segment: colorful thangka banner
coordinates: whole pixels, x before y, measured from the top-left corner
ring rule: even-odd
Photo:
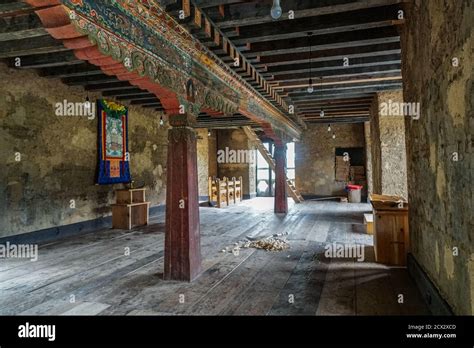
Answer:
[[[131,182],[129,163],[128,140],[128,110],[125,106],[112,102],[101,99],[97,101],[97,108],[99,123],[99,163],[98,184],[108,184],[127,183]]]

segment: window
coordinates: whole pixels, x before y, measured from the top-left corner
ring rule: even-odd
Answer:
[[[293,142],[287,144],[287,152],[286,156],[287,160],[287,176],[292,182],[294,186],[295,183],[295,143]]]
[[[270,166],[258,150],[257,153],[257,196],[267,197],[274,196],[275,178],[275,174],[273,170],[271,170]],[[286,157],[287,161],[286,165],[287,171],[287,176],[294,184],[295,176],[295,143],[288,143]],[[273,155],[274,151],[274,145],[269,143],[264,143],[265,148]]]

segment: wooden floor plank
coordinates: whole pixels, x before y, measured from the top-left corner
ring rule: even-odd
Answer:
[[[254,279],[253,283],[248,287],[246,291],[241,292],[232,302],[223,313],[227,315],[257,315],[268,314],[273,305],[286,283],[293,270],[300,259],[303,249],[301,245],[297,246],[295,242],[290,250],[282,252],[272,252],[270,255],[271,259],[260,270],[258,274]]]
[[[353,261],[331,259],[326,273],[326,277],[318,307],[316,313],[318,315],[356,315],[355,273],[353,265]]]
[[[34,289],[42,287],[49,283],[64,279],[78,272],[83,269],[85,263],[94,267],[100,266],[104,263],[109,263],[119,258],[124,257],[127,250],[131,253],[147,244],[156,241],[164,240],[164,235],[162,234],[145,234],[139,238],[117,238],[112,240],[108,243],[95,244],[89,248],[82,248],[71,250],[71,252],[65,251],[65,255],[56,259],[50,259],[44,262],[31,262],[30,268],[17,269],[15,273],[12,269],[2,276],[0,283],[0,291],[5,291],[9,290],[20,291],[25,287]]]
[[[99,314],[107,308],[109,307],[109,305],[100,303],[88,302],[78,303],[74,308],[62,313],[61,315],[75,316],[88,315],[97,315]]]
[[[258,250],[251,253],[241,264],[219,283],[217,284],[209,291],[196,301],[196,303],[186,311],[187,314],[200,315],[216,315],[223,314],[240,293],[245,291],[255,281],[258,276],[260,269],[270,262],[272,258],[269,253],[261,250]],[[220,295],[225,293],[225,297]]]
[[[87,294],[97,289],[109,286],[119,279],[125,274],[152,261],[159,257],[163,257],[163,240],[153,244],[148,244],[141,248],[131,252],[130,256],[124,256],[114,260],[110,263],[104,263],[92,267],[88,264],[79,271],[66,277],[59,279],[46,279],[49,283],[39,288],[33,288],[28,291],[24,291],[20,292],[16,291],[9,292],[5,298],[0,299],[0,314],[11,314],[26,310],[36,305],[41,302],[55,299],[59,301],[67,299],[73,294],[78,301],[83,299]]]
[[[310,242],[304,245],[301,255],[296,266],[291,273],[290,277],[281,291],[269,314],[274,315],[315,315],[318,306],[326,276],[327,262],[323,256],[323,245],[318,243]]]
[[[367,204],[356,204],[306,201],[297,205],[291,203],[288,215],[274,215],[272,198],[257,198],[221,209],[206,207],[200,208],[202,266],[204,272],[192,283],[163,280],[163,269],[165,216],[163,211],[151,216],[150,224],[130,231],[103,229],[84,235],[41,245],[39,261],[5,259],[0,266],[0,315],[200,315],[283,315],[426,314],[427,310],[419,293],[405,269],[392,269],[374,262],[372,237],[364,232],[363,213],[371,209]],[[237,254],[231,253],[236,243],[268,237],[275,234],[287,239],[290,249],[279,252],[268,252],[251,248],[240,249]],[[360,244],[364,246],[366,260],[357,263],[354,259],[328,259],[323,255],[325,247],[332,243]],[[393,301],[400,293],[404,294],[404,306]],[[130,256],[124,256],[124,247],[130,247]],[[294,302],[289,303],[289,295],[293,295]],[[71,303],[71,294],[75,300]]]

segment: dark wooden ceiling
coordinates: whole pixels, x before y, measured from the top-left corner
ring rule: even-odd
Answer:
[[[376,92],[402,88],[401,73],[400,39],[397,27],[404,24],[401,16],[403,0],[281,0],[283,16],[275,21],[270,15],[273,0],[246,1],[240,0],[162,0],[168,12],[187,28],[213,52],[237,71],[262,94],[277,106],[282,105],[278,101],[279,96],[288,105],[295,106],[295,113],[306,122],[362,122],[368,120],[370,102]],[[247,62],[235,68],[234,63],[237,56]],[[313,93],[307,91],[310,77],[313,83]],[[180,18],[180,10],[189,15],[185,18]],[[231,41],[226,48],[226,40]],[[321,108],[325,113],[321,118]]]
[[[398,17],[404,0],[280,0],[284,15],[276,21],[270,17],[271,0],[250,1],[228,0],[159,0],[169,13],[184,26],[212,52],[234,69],[259,93],[297,122],[362,122],[368,120],[370,102],[376,92],[401,88],[400,40],[397,26],[404,24]],[[115,77],[106,75],[97,67],[76,58],[72,52],[48,34],[28,4],[14,0],[1,0],[0,5],[0,58],[10,66],[22,69],[36,69],[41,77],[56,78],[71,86],[83,86],[84,90],[100,92],[106,97],[113,97],[128,103],[160,111],[164,110],[157,97]],[[240,114],[224,117],[201,114],[198,119],[200,126],[209,128],[233,125],[253,125],[250,120]],[[308,93],[307,89],[310,77],[314,86],[314,93]],[[295,114],[288,113],[288,106],[294,107]],[[19,67],[14,64],[19,56],[22,62]],[[288,19],[289,11],[293,11],[294,19]],[[187,14],[184,19],[179,17],[183,10]],[[343,65],[346,57],[349,65]],[[237,57],[239,64],[234,66]]]

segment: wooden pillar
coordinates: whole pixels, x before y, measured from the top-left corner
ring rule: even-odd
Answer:
[[[274,149],[275,171],[275,189],[274,212],[277,213],[287,213],[288,211],[287,193],[286,182],[286,145],[282,144],[276,144]]]
[[[169,131],[168,138],[167,187],[166,208],[165,262],[164,267],[164,279],[171,280],[191,281],[199,275],[201,270],[200,229],[198,191],[196,135],[194,129],[190,127],[190,115],[170,115],[170,123],[172,127]]]

